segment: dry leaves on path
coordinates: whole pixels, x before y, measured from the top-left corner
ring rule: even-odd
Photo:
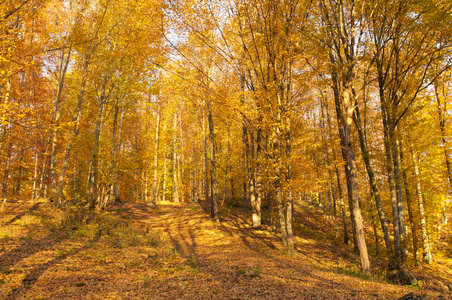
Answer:
[[[351,272],[344,274],[354,257],[337,258],[337,249],[329,248],[329,242],[317,242],[307,237],[297,237],[297,254],[293,257],[283,256],[278,236],[269,226],[259,230],[252,230],[244,215],[231,213],[224,216],[221,224],[215,224],[197,204],[161,203],[156,209],[144,203],[121,203],[101,212],[91,211],[80,208],[60,210],[43,201],[33,204],[26,201],[11,204],[0,217],[0,297],[7,299],[395,299],[412,291],[417,294],[426,293],[429,299],[438,299],[440,292],[391,285],[375,279],[366,280]]]

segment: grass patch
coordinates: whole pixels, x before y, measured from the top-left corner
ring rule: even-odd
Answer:
[[[354,264],[351,265],[351,268],[346,268],[342,266],[342,263],[341,263],[337,270],[339,273],[353,277],[362,278],[360,279],[367,280],[374,280],[376,279],[372,276],[362,271]]]

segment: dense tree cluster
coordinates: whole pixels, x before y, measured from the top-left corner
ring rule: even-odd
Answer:
[[[360,256],[362,270],[371,271],[368,246],[377,251],[383,244],[391,268],[403,270],[406,265],[432,262],[433,240],[442,238],[441,230],[451,206],[452,194],[451,152],[452,94],[452,5],[446,0],[250,0],[203,0],[199,1],[151,0],[5,0],[0,5],[0,177],[2,198],[22,195],[33,198],[46,197],[58,205],[86,205],[100,209],[118,199],[153,203],[199,201],[218,223],[222,209],[233,204],[251,210],[253,228],[259,228],[264,221],[278,226],[286,252],[293,255],[293,211],[298,201],[310,201],[322,207],[332,224],[337,236],[349,243],[349,233]],[[364,232],[373,225],[374,232]]]

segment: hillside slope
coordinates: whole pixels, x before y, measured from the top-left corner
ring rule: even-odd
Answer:
[[[215,224],[197,204],[162,203],[155,209],[143,203],[121,203],[101,212],[94,212],[81,209],[57,210],[43,200],[34,204],[27,201],[10,202],[0,217],[0,298],[7,299],[396,299],[411,292],[417,295],[425,294],[430,299],[445,299],[452,298],[448,285],[452,286],[451,282],[444,278],[434,279],[432,275],[425,275],[424,284],[419,287],[405,287],[388,284],[377,277],[367,278],[356,268],[357,259],[348,248],[333,240],[317,240],[324,238],[315,230],[316,222],[314,212],[305,211],[312,217],[296,224],[296,241],[297,253],[293,258],[281,254],[281,245],[277,233],[267,225],[261,230],[252,230],[243,212],[231,211],[223,213],[221,224]]]

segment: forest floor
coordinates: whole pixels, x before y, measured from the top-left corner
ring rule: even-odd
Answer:
[[[396,299],[409,293],[424,295],[429,299],[452,299],[452,258],[443,257],[423,271],[413,272],[414,276],[422,281],[416,286],[400,286],[387,283],[384,279],[384,261],[372,259],[374,275],[368,276],[359,271],[359,257],[353,254],[351,247],[334,238],[335,234],[321,228],[324,218],[320,210],[307,204],[298,209],[295,222],[295,233],[296,255],[292,257],[283,254],[279,236],[273,227],[264,225],[261,231],[251,229],[249,213],[238,209],[223,210],[221,223],[216,224],[204,212],[199,204],[160,203],[156,209],[144,203],[127,202],[113,205],[104,211],[90,211],[82,208],[58,209],[42,199],[35,203],[24,200],[9,201],[0,216],[0,299]]]

